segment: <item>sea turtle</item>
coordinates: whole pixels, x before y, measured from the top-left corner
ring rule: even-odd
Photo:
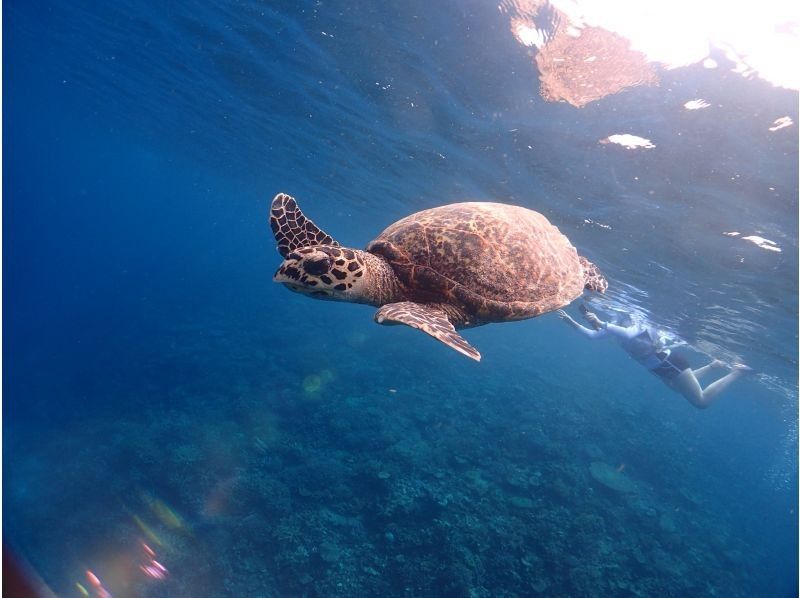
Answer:
[[[480,360],[480,353],[455,331],[490,323],[527,319],[563,307],[587,290],[604,292],[608,284],[596,266],[578,254],[567,238],[540,213],[518,206],[484,202],[455,203],[418,212],[393,223],[363,250],[345,248],[303,215],[295,199],[280,192],[272,201],[269,222],[284,260],[274,276],[274,281],[314,298],[362,303],[379,307],[374,320],[384,325],[403,324],[419,329],[472,359]]]

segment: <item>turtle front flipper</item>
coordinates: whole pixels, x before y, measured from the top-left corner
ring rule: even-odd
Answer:
[[[380,324],[389,325],[403,324],[420,330],[428,334],[457,351],[477,361],[481,359],[480,353],[458,334],[445,312],[432,305],[421,304],[412,302],[398,302],[382,306],[375,314],[375,321]]]
[[[304,216],[295,199],[288,195],[279,192],[272,201],[270,213],[270,224],[276,240],[279,253],[285,258],[292,251],[298,248],[321,245],[334,246],[340,246],[332,237],[321,230],[309,219]]]

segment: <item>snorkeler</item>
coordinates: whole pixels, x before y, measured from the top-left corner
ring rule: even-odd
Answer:
[[[673,353],[672,349],[682,343],[671,344],[668,338],[652,327],[636,324],[626,327],[602,321],[593,313],[581,306],[584,317],[595,329],[587,328],[578,323],[563,310],[558,311],[560,317],[569,323],[577,330],[589,338],[600,338],[610,335],[616,338],[621,346],[630,356],[656,375],[669,387],[679,393],[698,409],[706,409],[734,380],[753,369],[745,365],[737,364],[732,367],[730,372],[703,389],[698,379],[712,370],[726,368],[724,363],[716,359],[707,365],[694,370],[683,356]]]

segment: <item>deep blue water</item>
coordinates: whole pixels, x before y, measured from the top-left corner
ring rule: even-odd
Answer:
[[[58,595],[77,595],[91,569],[115,596],[261,595],[265,596],[786,595],[797,585],[797,125],[768,132],[776,117],[797,120],[798,93],[729,72],[692,67],[661,72],[660,86],[635,88],[579,108],[542,100],[532,52],[510,36],[508,18],[491,2],[183,3],[9,2],[4,3],[3,226],[3,538]],[[605,272],[611,286],[597,310],[634,309],[688,341],[695,367],[714,357],[753,365],[758,373],[736,383],[709,410],[699,412],[628,358],[612,341],[586,341],[551,314],[527,321],[468,330],[463,335],[484,354],[478,365],[412,329],[376,327],[369,307],[308,300],[270,282],[279,260],[267,222],[269,199],[281,190],[297,197],[306,213],[344,245],[362,248],[388,224],[416,210],[467,199],[512,202],[542,212]],[[615,467],[636,490],[616,492],[591,477],[592,462]],[[652,138],[657,148],[632,152],[597,141],[617,132]],[[162,581],[147,577],[144,540],[169,572]],[[774,253],[723,233],[733,231],[773,239],[783,251]],[[687,113],[681,105],[698,97],[714,102],[713,109]]]

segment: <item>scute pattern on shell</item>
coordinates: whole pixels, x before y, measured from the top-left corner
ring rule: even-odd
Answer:
[[[438,207],[413,214],[389,226],[367,247],[367,251],[379,254],[388,260],[403,283],[423,301],[446,301],[461,306],[466,312],[486,321],[499,321],[526,318],[562,307],[581,295],[585,285],[584,270],[576,250],[565,236],[541,214],[518,206],[484,202],[467,202]]]

